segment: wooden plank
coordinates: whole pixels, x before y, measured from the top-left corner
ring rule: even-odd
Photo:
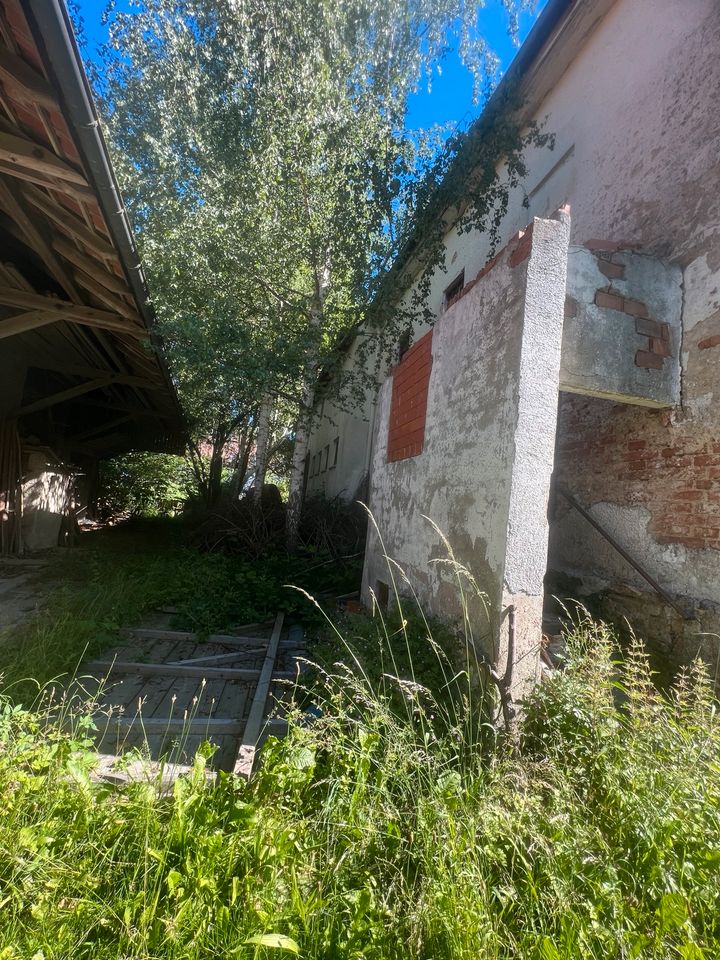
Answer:
[[[214,717],[189,719],[161,717],[142,717],[135,718],[111,717],[108,722],[108,726],[118,732],[142,729],[149,734],[161,733],[165,731],[186,731],[190,734],[206,731],[215,736],[225,734],[241,734],[244,727],[244,721],[227,718],[220,718]]]
[[[270,685],[273,675],[278,647],[284,619],[284,613],[279,613],[275,621],[267,652],[248,717],[242,736],[234,768],[235,774],[249,779],[252,773],[258,744],[264,721],[266,722],[265,711]]]
[[[17,190],[10,187],[6,177],[0,177],[0,207],[12,218],[15,227],[23,241],[27,244],[39,255],[49,272],[61,285],[70,299],[80,302],[79,294],[68,274],[45,239],[43,232],[38,225],[37,220],[30,212],[22,199],[17,196]]]
[[[69,319],[101,326],[107,321],[116,327],[119,323],[124,330],[129,325],[122,322],[118,314],[107,310],[30,292],[12,287],[0,285],[0,303],[28,310],[46,311],[51,314],[56,314],[63,319]]]
[[[0,322],[0,340],[13,336],[28,332],[35,329],[55,323],[64,318],[46,311],[30,311],[14,316]]]
[[[59,109],[59,105],[51,84],[39,73],[24,60],[7,49],[0,51],[0,75],[5,85],[11,86],[16,97],[27,102],[40,105],[48,109]]]
[[[156,676],[169,678],[174,677],[193,677],[210,681],[215,679],[232,680],[252,680],[260,677],[262,671],[255,669],[233,668],[218,668],[198,666],[187,666],[171,663],[148,663],[128,661],[116,661],[114,662],[97,662],[86,664],[83,669],[90,671],[98,670],[104,674],[135,673],[145,677]],[[281,674],[275,674],[275,679],[294,679],[295,673],[285,672]]]
[[[229,663],[236,660],[240,657],[251,652],[263,653],[267,648],[265,644],[264,646],[253,648],[248,648],[230,653],[212,655],[208,656],[182,660],[170,661],[170,664],[186,666],[205,664],[209,665],[223,663]]]
[[[119,633],[125,637],[135,637],[139,639],[174,639],[194,641],[198,643],[202,643],[197,633],[192,632],[163,629],[135,628],[122,628]],[[210,634],[204,642],[211,644],[215,644],[242,649],[253,648],[261,644],[267,647],[268,641],[266,637],[240,636],[232,634]],[[287,641],[283,641],[280,645],[281,648],[295,649],[298,644]]]
[[[87,181],[83,173],[76,169],[56,155],[51,150],[28,138],[5,132],[0,132],[0,160],[9,165],[24,170],[29,170],[84,186],[88,186]]]
[[[73,242],[63,237],[55,236],[52,240],[52,248],[69,262],[112,292],[121,295],[128,293],[128,286],[124,280],[103,263],[85,254],[78,249]]]
[[[53,180],[42,174],[31,170],[21,168],[0,160],[0,174],[39,186],[62,195],[71,197],[79,202],[96,202],[96,196],[91,188],[65,180]]]
[[[96,232],[88,227],[68,209],[52,200],[40,190],[28,184],[23,193],[27,200],[58,226],[66,236],[71,236],[80,241],[83,245],[103,258],[116,259],[117,254],[111,243]]]
[[[109,385],[111,381],[109,377],[105,377],[83,383],[41,399],[25,406],[16,411],[12,416],[19,417],[31,414],[58,404]]]

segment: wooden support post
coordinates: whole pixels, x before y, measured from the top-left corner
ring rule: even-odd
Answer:
[[[264,722],[268,721],[265,715],[266,705],[273,674],[284,618],[284,613],[279,613],[275,622],[256,690],[240,744],[236,761],[234,767],[234,774],[249,779],[252,773],[258,744]]]

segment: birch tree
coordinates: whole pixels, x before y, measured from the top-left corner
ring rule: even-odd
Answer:
[[[300,512],[307,438],[313,415],[316,377],[341,337],[362,323],[382,281],[406,239],[408,225],[432,200],[435,188],[458,151],[461,138],[407,130],[408,96],[431,79],[452,45],[473,70],[478,101],[490,87],[498,66],[478,27],[478,4],[451,0],[139,0],[127,13],[108,7],[110,38],[95,80],[102,99],[122,185],[130,200],[157,306],[170,348],[181,355],[180,383],[197,413],[217,408],[213,421],[223,434],[245,416],[245,426],[255,423],[259,399],[278,398],[294,408],[292,431],[295,443],[288,510],[288,540],[294,544]],[[491,199],[468,206],[487,219],[498,199],[497,151],[488,150],[484,184]],[[397,339],[397,325],[409,322],[397,317],[373,325],[374,351]],[[511,30],[524,0],[504,0]],[[513,145],[519,158],[522,142],[515,131]],[[201,362],[191,371],[195,349]]]

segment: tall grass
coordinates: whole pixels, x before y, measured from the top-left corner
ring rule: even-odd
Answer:
[[[5,703],[0,714],[0,957],[62,960],[140,958],[190,960],[291,955],[328,960],[435,960],[609,958],[717,958],[720,954],[720,734],[714,701],[700,664],[681,675],[669,695],[656,692],[642,646],[636,642],[621,662],[607,627],[581,620],[568,637],[569,667],[540,685],[525,709],[518,745],[486,734],[481,745],[464,675],[454,673],[438,642],[437,665],[412,657],[428,638],[425,622],[403,620],[380,625],[372,642],[366,627],[358,643],[343,632],[333,651],[347,666],[324,663],[312,692],[321,709],[314,723],[299,722],[288,739],[269,745],[256,778],[249,785],[226,776],[208,783],[201,758],[167,797],[149,783],[109,789],[89,777],[93,761],[82,722],[69,735],[35,714]]]

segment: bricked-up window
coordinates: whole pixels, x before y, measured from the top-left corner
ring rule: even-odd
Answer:
[[[464,268],[460,273],[444,291],[443,296],[443,310],[447,309],[451,304],[452,300],[461,292],[464,286]]]
[[[321,472],[325,472],[328,468],[329,450],[329,444],[325,446],[322,452],[322,461]]]
[[[429,380],[432,363],[432,330],[412,346],[394,370],[388,438],[387,460],[392,462],[416,456],[423,450]]]

